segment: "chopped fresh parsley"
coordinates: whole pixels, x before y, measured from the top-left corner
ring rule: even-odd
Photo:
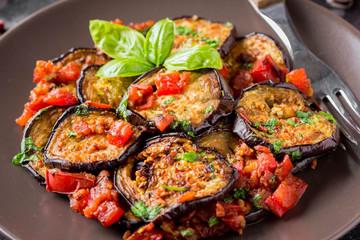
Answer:
[[[209,227],[213,227],[215,225],[219,223],[218,218],[217,220],[216,216],[212,216],[208,221]]]
[[[281,145],[285,142],[283,141],[276,141],[272,144],[274,149],[275,154],[279,153],[280,151]]]
[[[294,127],[300,126],[300,124],[299,123],[295,123],[293,120],[289,119],[285,121],[285,122]]]
[[[194,234],[194,232],[190,230],[186,230],[188,229],[184,230],[180,230],[180,232],[183,237],[188,236],[193,236]]]
[[[140,201],[137,202],[130,208],[136,217],[141,218],[141,217],[145,219],[149,220],[153,219],[158,215],[162,208],[162,206],[156,206],[155,208],[151,207],[147,207],[144,202]]]
[[[89,111],[88,107],[89,109],[88,105],[84,104],[77,106],[76,109],[75,114],[78,115],[89,115]]]
[[[193,152],[185,152],[187,153],[183,153],[177,154],[175,158],[178,160],[184,160],[190,162],[195,162],[199,156],[197,153]]]
[[[259,132],[260,135],[264,137],[270,138],[274,138],[276,136],[271,135],[268,135],[261,132]]]
[[[123,117],[125,121],[129,121],[130,119],[129,120],[129,115],[127,111],[127,107],[128,99],[129,97],[127,91],[123,96],[122,102],[120,104],[118,108],[119,115]]]
[[[217,48],[221,41],[217,39],[211,39],[208,37],[204,36],[200,38],[200,41],[204,42],[212,47]]]
[[[186,120],[177,120],[179,121],[174,121],[170,124],[170,128],[174,130],[180,125],[181,127],[182,125],[182,128],[183,132],[184,132],[193,137],[196,135],[194,134],[196,133],[192,132],[192,127],[190,122]]]
[[[180,187],[170,186],[163,184],[161,184],[159,185],[167,190],[182,191],[187,191],[190,190],[186,187]]]
[[[311,112],[296,111],[296,117],[299,118],[308,118],[312,116]]]
[[[220,124],[219,127],[220,128],[224,129],[228,127],[224,124]]]
[[[226,203],[229,203],[234,199],[230,196],[226,197],[225,197],[223,201]]]
[[[255,134],[251,134],[252,137],[257,137],[259,136]]]
[[[302,133],[300,131],[299,134],[298,134],[300,138],[303,138],[304,137]]]
[[[254,63],[245,63],[241,65],[238,67],[244,69],[249,69],[253,67],[254,65]]]
[[[337,122],[331,114],[321,111],[319,111],[320,114],[326,117],[326,119],[336,124],[337,124]]]
[[[300,160],[302,156],[300,151],[298,150],[291,152],[287,152],[285,153],[289,155],[291,160]]]
[[[227,22],[226,21],[225,26],[230,27],[234,26],[233,25],[231,22]]]
[[[203,114],[208,113],[213,111],[213,106],[207,106],[206,109],[201,111],[200,113]]]
[[[254,127],[257,128],[259,127],[259,122],[255,122]]]
[[[263,195],[261,194],[256,194],[253,198],[253,204],[254,204],[253,206],[257,209],[261,209],[262,207],[262,206],[258,204],[258,202],[261,198],[262,200]]]
[[[180,27],[176,27],[176,35],[190,35],[197,36],[198,34],[198,33],[191,29],[187,27],[183,26],[178,26]]]
[[[167,105],[172,103],[175,99],[176,98],[172,96],[170,97],[166,100],[164,101],[164,105]]]
[[[68,135],[68,139],[69,138],[77,136],[77,134],[73,132],[70,131]]]
[[[40,148],[34,145],[34,142],[31,136],[27,138],[24,138],[21,143],[21,153],[19,153],[13,157],[12,163],[15,164],[20,164],[27,161],[36,161],[40,160],[36,153],[32,154],[29,154],[33,151],[38,151],[42,152],[44,148]]]
[[[234,198],[237,199],[241,199],[246,200],[247,198],[247,194],[249,191],[249,189],[239,188],[235,188],[234,191]]]
[[[314,123],[311,119],[307,118],[304,118],[299,121],[303,124],[307,124],[314,125]]]

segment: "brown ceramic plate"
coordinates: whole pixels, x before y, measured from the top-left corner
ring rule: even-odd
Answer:
[[[32,73],[36,60],[41,59],[45,60],[54,58],[72,47],[89,47],[93,46],[88,30],[88,20],[97,18],[108,20],[119,18],[126,23],[131,21],[138,22],[150,19],[156,20],[171,16],[196,15],[215,20],[230,21],[236,25],[239,36],[256,31],[273,35],[272,31],[261,22],[243,0],[216,1],[212,0],[151,1],[141,0],[124,1],[73,0],[60,2],[37,13],[12,30],[0,37],[0,76],[1,80],[0,95],[1,102],[0,177],[0,231],[9,238],[16,239],[119,239],[123,231],[115,227],[105,228],[95,220],[87,219],[70,209],[68,199],[56,194],[47,192],[23,168],[12,165],[11,158],[19,151],[23,129],[15,124],[14,119],[19,116],[33,86]],[[360,150],[343,139],[346,151],[340,149],[320,161],[316,170],[310,170],[302,174],[309,187],[298,205],[281,219],[271,216],[256,225],[248,226],[242,237],[232,234],[225,235],[222,239],[336,239],[348,231],[360,221],[360,194],[357,186],[360,181]],[[324,9],[308,1],[292,0],[289,4],[291,15],[304,41],[315,53],[336,70],[360,98],[360,69],[357,65],[360,61],[360,33],[343,21]]]

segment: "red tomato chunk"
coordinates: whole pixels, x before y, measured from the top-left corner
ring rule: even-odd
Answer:
[[[54,90],[53,90],[44,98],[44,102],[50,105],[64,106],[73,105],[77,103],[78,103],[78,101],[76,97],[72,95],[73,94],[69,91],[63,88],[59,88]]]
[[[108,137],[109,141],[110,144],[122,147],[127,142],[134,132],[130,123],[123,121],[117,121],[112,124],[108,133]]]
[[[157,75],[157,80],[156,78],[155,84],[157,88],[157,95],[159,96],[164,95],[177,94],[181,92],[185,87],[188,81],[190,76],[190,72],[183,72],[181,78],[179,72],[172,72],[174,73],[163,74]]]
[[[114,188],[112,181],[110,181],[110,174],[104,170],[98,175],[96,179],[95,186],[90,188],[84,188],[77,191],[73,194],[69,196],[70,200],[70,207],[76,211],[83,214],[88,218],[94,218],[101,222],[103,226],[107,227],[118,221],[120,219],[124,212],[118,204],[118,196],[116,191]]]
[[[146,110],[152,107],[152,106],[154,102],[155,98],[153,94],[153,90],[151,86],[147,85],[143,85],[131,84],[128,91],[129,96],[129,100],[130,100],[137,110]]]
[[[304,95],[307,96],[312,96],[311,83],[310,79],[308,79],[306,73],[304,69],[297,69],[292,71],[286,75],[286,82],[288,82],[294,85],[301,90]]]
[[[175,119],[175,116],[167,112],[166,112],[162,115],[156,116],[154,117],[154,121],[156,126],[160,131],[164,131]]]

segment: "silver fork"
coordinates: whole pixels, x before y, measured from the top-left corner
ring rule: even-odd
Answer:
[[[360,136],[360,126],[353,120],[356,119],[360,122],[360,102],[355,96],[349,88],[332,69],[314,55],[304,44],[295,31],[286,10],[285,1],[275,3],[263,9],[258,9],[252,0],[248,0],[250,4],[258,15],[274,30],[287,49],[290,59],[290,64],[293,69],[305,68],[307,75],[311,80],[312,86],[314,90],[314,97],[325,110],[329,111],[326,102],[335,111],[337,119],[339,123],[340,129],[346,138],[356,145],[358,140],[354,139]],[[353,112],[353,119],[344,107],[345,104]],[[344,100],[340,101],[339,97]]]

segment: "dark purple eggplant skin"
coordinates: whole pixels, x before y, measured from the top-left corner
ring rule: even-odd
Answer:
[[[67,107],[50,106],[39,111],[31,118],[26,126],[25,126],[23,134],[23,139],[27,138],[31,136],[31,130],[36,126],[37,122],[42,116],[45,112],[55,111],[59,111],[59,113],[64,112],[69,107]],[[24,162],[21,166],[28,170],[31,175],[41,184],[39,185],[46,185],[45,180],[30,164],[29,162]],[[51,134],[52,128],[56,121],[53,121],[53,119],[48,119],[47,123],[51,126],[51,128],[47,129],[49,131],[42,130],[41,133],[46,135],[47,139],[49,138]],[[45,147],[47,141],[43,144],[41,144],[41,146],[37,145],[35,146],[40,147]]]
[[[51,61],[56,64],[62,61],[66,61],[66,58],[70,56],[72,54],[76,54],[78,52],[86,52],[96,54],[97,50],[94,48],[78,47],[76,48],[72,48],[68,51],[60,55],[60,56],[53,59]],[[104,56],[104,58],[108,58],[106,57]]]
[[[178,204],[168,209],[163,213],[152,220],[141,219],[145,222],[154,222],[159,223],[165,220],[175,220],[184,215],[194,210],[208,206],[224,198],[228,192],[232,190],[238,178],[238,171],[233,167],[228,164],[225,158],[214,149],[211,148],[210,150],[217,154],[221,160],[229,167],[233,169],[233,173],[232,178],[228,185],[215,194],[214,195]],[[183,133],[169,133],[160,135],[147,139],[144,148],[138,151],[138,153],[145,149],[149,146],[155,143],[161,142],[162,138],[169,137],[174,137],[185,138],[191,140],[199,149],[206,150],[206,148],[199,148],[195,140],[191,137]],[[114,185],[117,190],[121,196],[125,199],[130,206],[132,206],[132,202],[126,196],[117,185],[117,176],[118,168],[114,175]]]
[[[234,105],[234,99],[229,86],[226,80],[222,76],[216,69],[206,69],[202,71],[214,71],[217,79],[219,88],[222,93],[220,97],[220,102],[216,110],[212,112],[212,114],[206,119],[204,121],[201,125],[195,128],[192,127],[191,132],[197,134],[202,132],[214,125],[218,120],[224,117],[231,115],[233,111]],[[164,131],[165,132],[160,132],[156,127],[154,121],[149,121],[144,118],[139,114],[134,111],[128,109],[127,113],[129,116],[131,123],[135,125],[141,125],[146,127],[150,133],[157,134],[165,133],[170,132],[169,128]],[[159,71],[163,67],[157,67],[145,73],[137,78],[132,84],[137,84],[143,78],[154,74]],[[183,127],[179,126],[175,131],[181,131]]]
[[[337,147],[340,142],[340,137],[339,128],[336,128],[331,137],[328,138],[320,142],[313,144],[299,145],[285,148],[281,148],[279,153],[275,154],[274,150],[273,145],[261,138],[253,136],[255,134],[250,128],[244,119],[243,119],[238,113],[233,126],[233,132],[237,134],[245,143],[251,147],[258,145],[262,145],[267,147],[271,149],[277,160],[281,161],[287,152],[301,151],[301,157],[300,161],[305,160],[310,163],[302,165],[296,172],[302,170],[312,162],[307,158],[313,158],[321,156],[325,153],[329,151],[334,151]],[[306,99],[300,90],[291,84],[285,83],[275,83],[271,80],[269,81],[261,82],[243,90],[240,96],[236,102],[238,102],[242,97],[245,92],[259,85],[269,85],[273,87],[285,88],[295,90],[299,92],[303,95],[304,99]],[[316,106],[316,104],[312,104],[311,107]],[[309,101],[305,103],[309,105]]]
[[[133,144],[126,149],[120,156],[114,159],[109,160],[90,163],[83,163],[75,164],[64,160],[58,159],[49,159],[46,154],[47,154],[47,150],[51,141],[51,139],[57,128],[65,118],[69,117],[74,114],[76,110],[79,105],[70,108],[61,116],[55,124],[48,142],[45,147],[43,155],[44,157],[44,161],[47,166],[51,168],[58,168],[65,171],[72,172],[80,172],[84,171],[89,172],[94,172],[94,173],[102,171],[100,170],[113,169],[118,167],[121,163],[135,152],[141,147],[143,140],[144,133],[143,129],[140,129],[141,133]],[[96,108],[97,107],[88,106],[88,111],[110,112],[116,115],[115,110],[111,109],[105,109],[107,110]]]
[[[218,49],[218,51],[221,57],[222,58],[226,57],[230,51],[233,44],[235,43],[236,39],[236,30],[235,25],[233,25],[229,35],[226,39]],[[212,20],[200,17],[197,18],[207,20],[213,23],[218,23],[225,24],[225,22],[221,21],[212,21]],[[172,20],[175,20],[185,18],[192,18],[192,16],[184,15],[184,16],[172,18]]]
[[[89,68],[90,69],[99,70],[101,66],[99,65],[91,65],[85,68],[85,69],[81,71],[81,75],[79,79],[77,80],[76,89],[76,93],[78,100],[79,98],[80,103],[85,103],[86,101],[85,97],[83,93],[83,85],[82,87],[83,82],[85,79],[85,75]]]

